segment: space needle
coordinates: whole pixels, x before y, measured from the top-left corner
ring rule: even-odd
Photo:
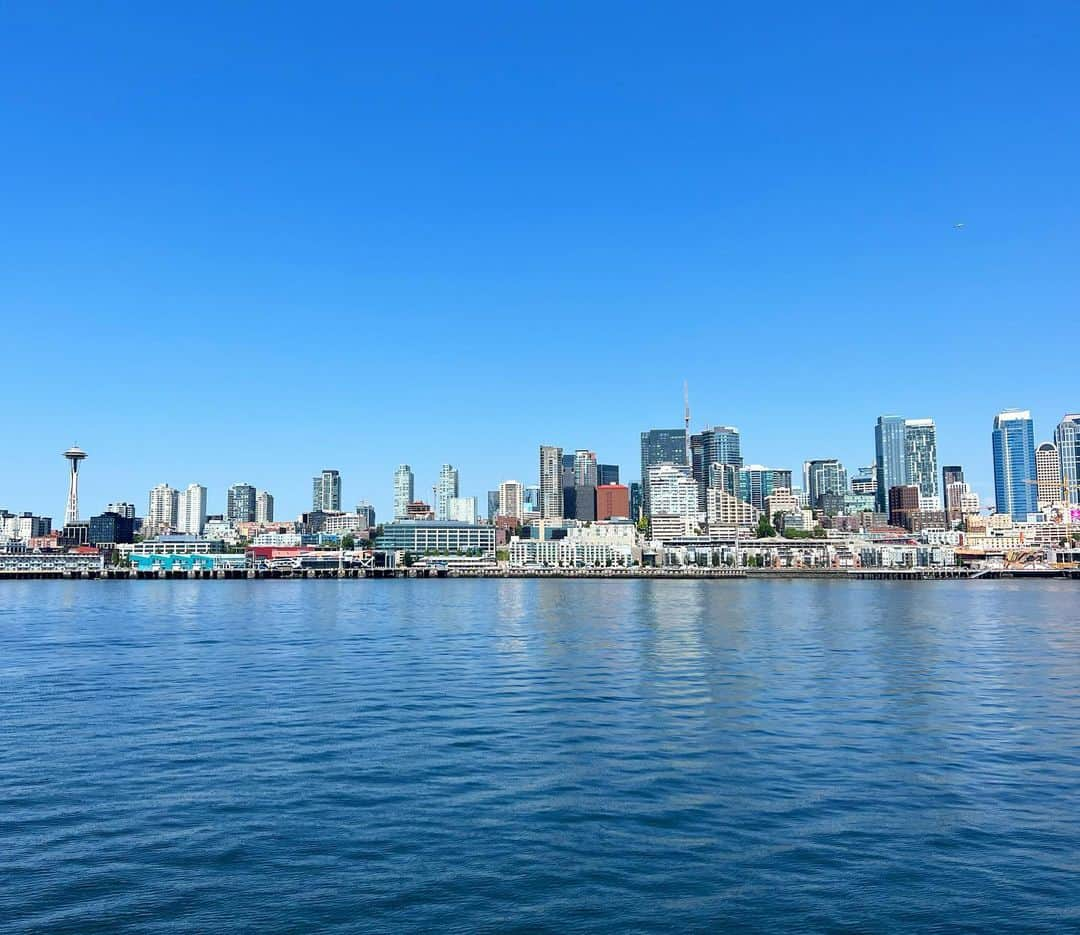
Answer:
[[[78,471],[79,463],[87,457],[87,453],[74,444],[71,448],[64,452],[64,457],[70,462],[70,484],[65,516],[65,525],[77,522],[79,517],[78,502]]]

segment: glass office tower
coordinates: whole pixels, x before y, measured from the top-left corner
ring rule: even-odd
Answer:
[[[1033,422],[1030,412],[1025,410],[1007,410],[995,416],[992,435],[996,506],[997,512],[1010,514],[1014,521],[1026,521],[1028,515],[1037,511],[1037,478]]]

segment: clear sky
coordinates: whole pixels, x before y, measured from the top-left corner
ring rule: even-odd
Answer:
[[[5,395],[0,507],[63,517],[66,447],[76,441],[90,452],[81,476],[84,517],[121,498],[144,508],[153,483],[206,484],[211,512],[223,510],[225,486],[242,479],[273,492],[280,517],[309,508],[311,475],[328,466],[342,471],[345,505],[367,498],[387,517],[394,465],[410,462],[423,495],[445,460],[460,467],[463,494],[480,496],[507,476],[535,483],[539,443],[591,448],[636,478],[640,430],[681,424],[683,379],[689,380],[695,428],[707,422],[739,426],[746,460],[799,470],[804,458],[839,456],[852,469],[872,461],[874,418],[884,411],[938,420],[940,461],[963,464],[980,493],[991,493],[990,429],[994,412],[1009,405],[1032,409],[1041,441],[1064,412],[1080,410],[1076,357],[1080,258],[1080,7],[1074,3],[758,4],[691,3],[105,4],[18,2],[0,10],[0,287]]]

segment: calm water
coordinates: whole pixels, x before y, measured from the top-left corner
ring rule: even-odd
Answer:
[[[591,581],[29,582],[0,585],[0,929],[6,932],[544,931],[1078,931],[1080,925],[1080,586],[1062,583],[651,582]]]

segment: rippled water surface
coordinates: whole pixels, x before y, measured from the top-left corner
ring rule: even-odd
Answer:
[[[1078,931],[1080,922],[1080,589],[1075,583],[962,582],[438,581],[0,582],[0,929],[6,932],[592,931]]]

